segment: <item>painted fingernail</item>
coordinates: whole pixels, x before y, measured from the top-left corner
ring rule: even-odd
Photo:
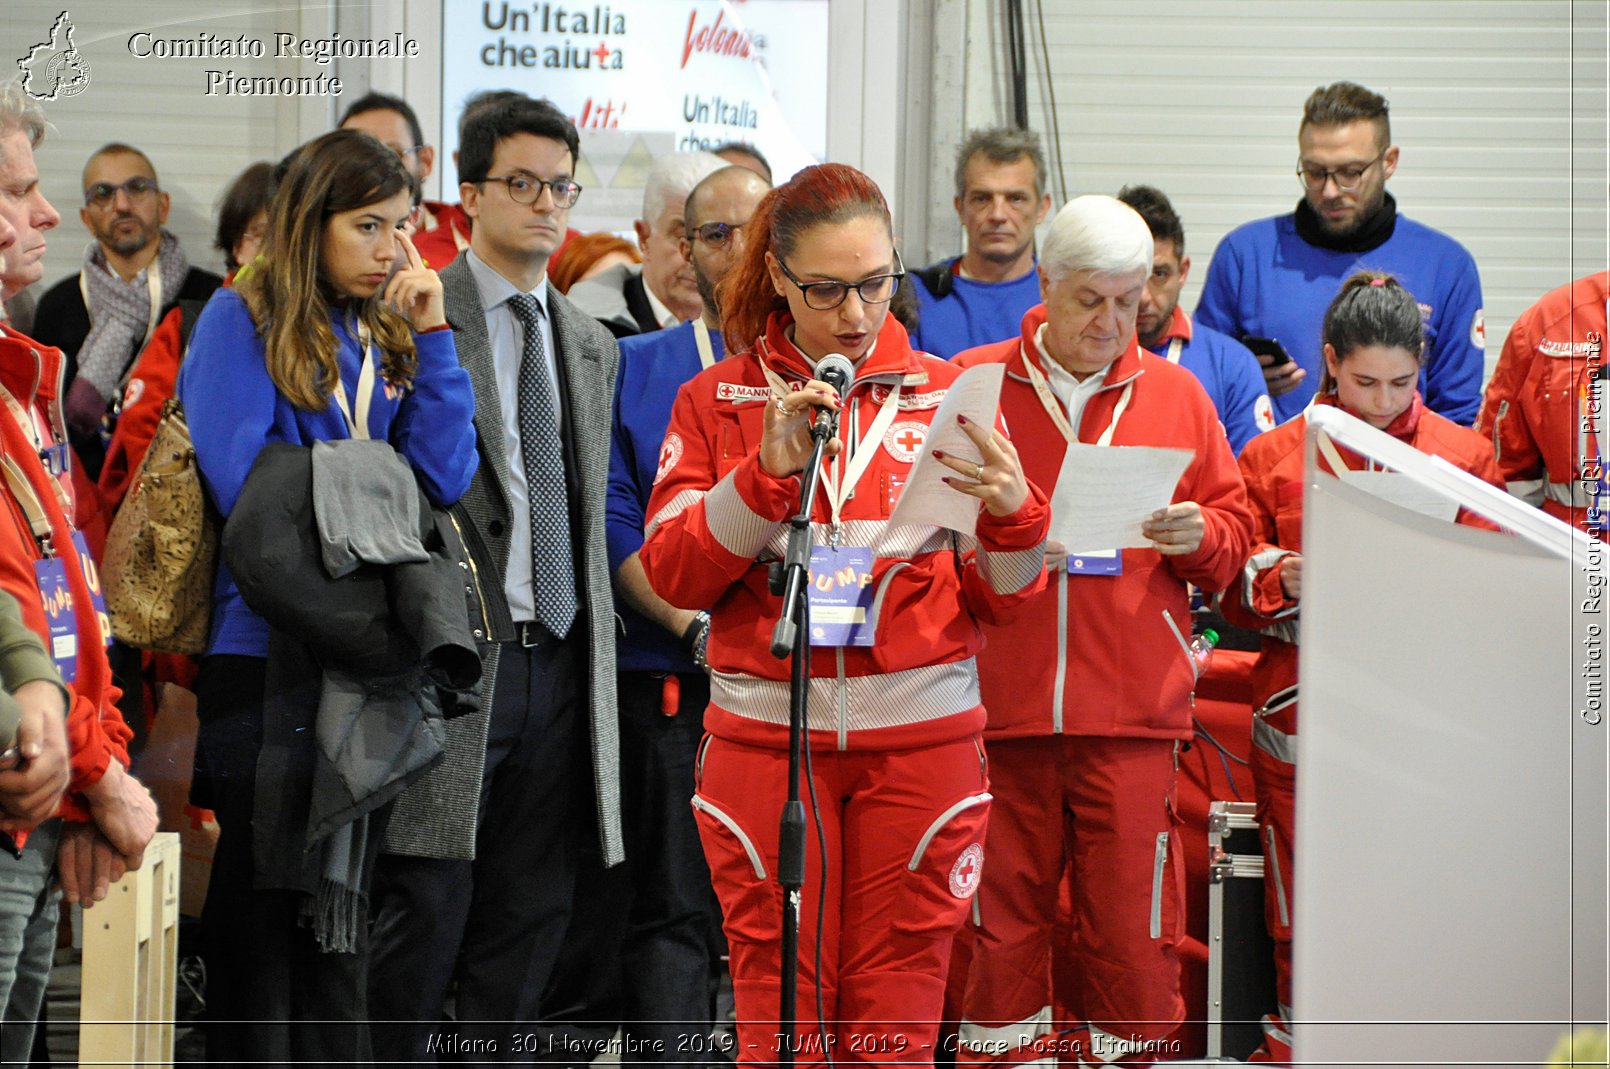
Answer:
[[[965,415],[958,414],[957,420],[959,424],[966,425],[968,421]]]
[[[933,456],[937,459],[944,459],[946,454],[944,452],[937,450],[933,451]]]

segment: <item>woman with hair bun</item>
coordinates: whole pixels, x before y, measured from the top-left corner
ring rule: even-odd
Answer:
[[[1265,855],[1265,914],[1275,946],[1279,1016],[1264,1018],[1265,1043],[1252,1060],[1290,1062],[1291,938],[1298,648],[1295,640],[1302,593],[1302,544],[1303,460],[1307,418],[1301,415],[1251,441],[1239,458],[1254,521],[1253,547],[1241,576],[1223,595],[1223,611],[1230,621],[1263,632],[1261,652],[1252,672],[1254,713],[1252,762]],[[1323,376],[1314,404],[1336,406],[1424,453],[1440,457],[1503,490],[1490,441],[1424,407],[1418,386],[1426,349],[1421,311],[1413,296],[1393,276],[1361,271],[1345,281],[1322,320]],[[1370,465],[1361,457],[1338,446],[1334,454],[1322,450],[1317,462],[1327,471],[1364,469]],[[1492,528],[1487,520],[1461,510],[1457,522]]]
[[[981,502],[976,539],[934,528],[887,525],[944,392],[961,371],[915,352],[888,307],[903,275],[884,198],[870,178],[846,165],[807,168],[763,199],[747,229],[746,253],[723,284],[723,328],[731,356],[686,384],[677,398],[652,497],[642,563],[654,589],[674,606],[711,607],[707,636],[694,635],[713,676],[693,802],[730,944],[742,1063],[775,1062],[784,902],[777,883],[778,827],[788,768],[789,663],[768,652],[781,601],[768,588],[768,566],[781,558],[811,447],[813,408],[839,409],[842,436],[830,443],[813,512],[814,545],[868,576],[869,608],[862,639],[812,639],[805,877],[799,915],[798,1061],[820,1063],[825,1042],[837,1061],[932,1061],[951,941],[978,885],[989,802],[975,655],[982,645],[978,622],[1004,615],[1043,587],[1048,504],[1023,475],[1015,449],[1000,430],[963,424],[984,462],[941,456],[951,488]],[[813,374],[819,359],[836,352],[857,369],[842,398]]]

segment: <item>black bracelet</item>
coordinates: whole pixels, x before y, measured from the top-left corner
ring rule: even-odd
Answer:
[[[694,660],[698,668],[702,670],[706,668],[706,651],[710,626],[710,614],[706,611],[697,611],[693,619],[683,633],[681,639],[682,643]]]

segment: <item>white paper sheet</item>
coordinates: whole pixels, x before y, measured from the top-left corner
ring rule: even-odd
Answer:
[[[1193,450],[1132,446],[1105,447],[1073,442],[1068,448],[1052,497],[1052,516],[1050,538],[1069,548],[1073,555],[1102,550],[1153,545],[1141,532],[1141,525],[1154,512],[1170,504],[1179,479],[1194,456]]]
[[[1342,480],[1390,503],[1436,519],[1452,522],[1458,513],[1458,504],[1434,488],[1398,472],[1380,471],[1349,471],[1341,473]]]
[[[946,486],[941,479],[956,473],[930,455],[936,449],[947,455],[977,463],[981,460],[979,450],[956,421],[956,415],[965,415],[969,421],[985,427],[994,427],[1006,365],[995,363],[970,367],[948,388],[889,521],[890,526],[913,525],[943,527],[969,536],[975,532],[980,501]]]

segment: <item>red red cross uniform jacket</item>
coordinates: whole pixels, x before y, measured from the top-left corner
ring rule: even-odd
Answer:
[[[1595,432],[1610,420],[1610,401],[1594,398],[1592,375],[1604,369],[1610,272],[1600,272],[1565,285],[1542,298],[1515,320],[1486,391],[1476,429],[1489,438],[1510,492],[1540,506],[1550,514],[1601,537],[1610,523],[1610,497],[1601,498],[1592,516],[1593,492],[1600,477],[1610,479]]]
[[[810,659],[810,778],[821,822],[808,817],[804,900],[800,910],[799,1065],[821,1064],[815,997],[820,982],[831,1051],[838,1062],[932,1059],[951,943],[979,883],[990,798],[980,731],[985,723],[974,660],[983,643],[979,622],[999,620],[1044,587],[1043,549],[1049,509],[1038,490],[1007,518],[980,513],[975,540],[930,527],[890,527],[888,521],[939,404],[960,370],[911,351],[904,329],[889,316],[846,394],[841,422],[842,440],[875,454],[842,510],[841,545],[872,548],[875,634],[872,646],[815,649]],[[682,386],[663,445],[641,560],[653,588],[674,605],[713,607],[708,653],[712,683],[693,801],[730,945],[742,1064],[775,1062],[780,966],[778,946],[784,907],[775,877],[788,741],[789,664],[768,652],[780,600],[769,592],[767,563],[782,556],[801,480],[768,476],[757,459],[765,408],[773,396],[761,362],[792,385],[809,379],[811,364],[787,339],[788,317],[774,315],[754,349],[717,364]],[[860,442],[897,386],[896,416],[880,440]],[[831,514],[825,493],[814,504],[814,544],[828,543]],[[817,900],[824,856],[829,879],[824,899]],[[814,967],[817,940],[823,945],[820,976]]]
[[[15,419],[8,404],[0,407],[0,448],[19,465],[50,523],[52,544],[66,563],[64,570],[75,608],[77,677],[67,688],[71,697],[66,727],[72,774],[60,811],[67,820],[88,821],[88,810],[78,793],[98,782],[112,760],[128,766],[127,744],[132,735],[115,704],[119,696],[105,653],[102,623],[93,609],[90,582],[72,550],[75,520],[61,504],[54,481],[86,518],[96,515],[92,484],[64,477],[53,479],[42,462],[32,437]],[[10,329],[0,329],[0,384],[32,419],[42,417],[57,442],[66,443],[66,433],[59,402],[63,358],[60,349],[43,345]],[[17,599],[25,623],[39,635],[49,649],[52,645],[34,565],[44,554],[15,495],[8,488],[0,489],[5,517],[0,519],[0,584]]]

